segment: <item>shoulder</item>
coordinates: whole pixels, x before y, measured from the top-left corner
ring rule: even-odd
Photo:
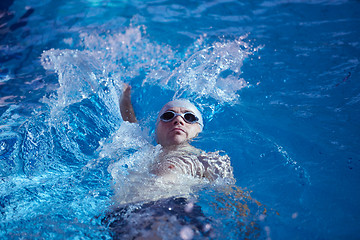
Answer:
[[[202,151],[200,155],[198,157],[199,161],[203,164],[206,170],[206,177],[210,179],[210,180],[214,180],[220,177],[221,178],[228,178],[233,179],[233,169],[231,165],[230,157],[222,151],[210,152],[206,152]]]
[[[201,149],[200,156],[211,158],[225,158],[230,159],[228,155],[223,151],[207,152],[206,152],[202,150]]]
[[[230,159],[230,157],[222,151],[210,152],[206,152],[202,151],[198,156],[199,160],[207,164],[216,164],[225,165],[229,165],[231,164]]]

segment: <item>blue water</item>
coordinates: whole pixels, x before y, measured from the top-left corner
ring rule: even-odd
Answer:
[[[16,0],[9,7],[2,9],[0,35],[0,214],[0,235],[2,239],[108,239],[112,236],[100,221],[113,202],[113,194],[109,165],[141,151],[145,141],[152,141],[156,114],[163,104],[175,96],[189,98],[202,108],[205,119],[204,131],[194,143],[196,147],[209,151],[222,150],[231,157],[237,187],[232,194],[210,186],[198,189],[195,194],[205,214],[215,219],[216,239],[245,239],[246,227],[250,225],[249,238],[272,239],[357,239],[359,235],[360,165],[359,138],[360,96],[360,37],[360,1],[331,1],[320,0],[312,1],[138,1],[52,1]],[[140,127],[128,126],[122,122],[117,104],[124,81],[132,86],[132,96]],[[164,239],[179,239],[176,231],[171,235],[163,234]],[[252,195],[246,199],[240,189]],[[242,213],[247,206],[251,213]]]

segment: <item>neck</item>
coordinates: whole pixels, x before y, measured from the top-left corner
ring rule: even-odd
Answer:
[[[166,155],[169,154],[184,152],[195,154],[197,154],[197,155],[201,153],[201,150],[196,148],[188,143],[189,142],[185,142],[185,143],[174,145],[166,146],[162,146],[163,148],[162,154]]]
[[[165,151],[173,151],[181,149],[187,147],[193,147],[188,143],[190,142],[183,142],[183,143],[171,145],[162,146]]]

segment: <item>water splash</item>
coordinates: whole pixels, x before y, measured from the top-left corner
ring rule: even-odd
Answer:
[[[241,69],[243,62],[251,53],[246,43],[242,41],[243,37],[232,41],[216,42],[209,46],[194,53],[172,72],[170,76],[166,79],[165,83],[173,87],[177,92],[176,94],[179,98],[185,91],[189,91],[195,94],[197,98],[207,98],[211,97],[222,103],[233,103],[237,101],[239,96],[237,92],[241,89],[247,86],[246,81],[240,77],[241,73]]]
[[[110,77],[117,81],[132,82],[134,78],[145,75],[151,75],[154,80],[158,81],[169,73],[173,63],[180,60],[170,46],[162,44],[155,43],[146,38],[145,26],[130,26],[123,32],[115,33],[107,32],[99,35],[98,33],[85,33],[81,34],[84,47],[87,51],[92,52],[102,64],[104,72]]]
[[[246,81],[240,77],[242,64],[248,56],[258,51],[259,47],[253,47],[244,41],[246,35],[233,40],[222,40],[206,44],[206,36],[201,36],[193,45],[188,47],[185,53],[176,52],[170,46],[150,41],[147,37],[144,26],[129,26],[124,32],[116,33],[107,32],[101,33],[82,33],[81,37],[84,50],[50,50],[43,53],[42,60],[43,67],[47,69],[53,69],[58,73],[60,84],[65,85],[69,76],[75,77],[81,81],[71,80],[72,85],[70,90],[63,89],[66,92],[73,93],[72,101],[86,97],[88,93],[97,89],[97,82],[103,81],[107,84],[111,83],[121,89],[121,82],[137,83],[155,85],[174,91],[174,97],[180,97],[186,95],[192,95],[192,99],[205,98],[212,98],[221,103],[236,103],[239,97],[238,91],[248,85]],[[66,99],[62,100],[66,104]]]
[[[118,130],[109,137],[105,138],[100,141],[100,145],[98,149],[100,158],[120,159],[127,152],[134,152],[139,149],[146,146],[151,142],[148,135],[147,131],[142,129],[138,124],[133,124],[125,121],[121,123],[121,124]]]
[[[57,73],[60,86],[57,91],[56,101],[54,104],[48,103],[60,110],[65,107],[96,94],[102,99],[104,103],[108,105],[108,110],[113,111],[115,103],[117,101],[122,85],[105,77],[101,62],[89,51],[69,50],[59,50],[51,49],[43,53],[41,57],[41,61],[44,68],[48,70],[53,70]]]
[[[240,77],[243,61],[251,54],[257,50],[244,42],[245,36],[232,40],[223,40],[207,44],[204,36],[200,37],[183,55],[173,50],[170,46],[153,42],[147,38],[144,26],[130,26],[123,32],[112,33],[108,31],[101,33],[81,33],[83,50],[53,49],[44,52],[41,57],[43,68],[57,72],[60,85],[55,94],[48,98],[44,98],[43,102],[50,106],[50,115],[47,121],[50,129],[54,129],[63,149],[73,153],[78,160],[84,158],[84,154],[90,155],[102,144],[101,140],[119,128],[116,136],[132,136],[126,139],[112,141],[118,150],[111,149],[107,145],[100,150],[102,155],[111,155],[116,152],[122,152],[124,147],[136,144],[135,149],[143,145],[142,140],[135,138],[136,133],[143,136],[139,130],[134,134],[129,134],[129,130],[132,126],[121,125],[121,118],[118,103],[122,90],[124,81],[135,85],[141,83],[144,87],[146,84],[155,85],[173,92],[175,97],[187,96],[191,99],[197,101],[201,107],[210,109],[210,117],[220,110],[217,108],[225,103],[235,103],[239,99],[238,91],[248,84]],[[209,98],[213,101],[203,101]],[[91,148],[86,146],[90,142]]]

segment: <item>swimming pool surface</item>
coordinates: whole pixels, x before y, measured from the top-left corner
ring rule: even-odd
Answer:
[[[110,1],[100,0],[66,1],[4,0],[0,7],[0,239],[111,239],[112,235],[102,221],[113,202],[112,180],[108,167],[113,162],[124,161],[123,176],[125,180],[129,169],[141,168],[141,161],[147,158],[146,141],[153,142],[156,114],[163,104],[175,97],[187,97],[200,107],[204,116],[204,130],[192,145],[209,152],[222,150],[230,156],[237,184],[229,189],[207,185],[194,189],[193,200],[210,222],[203,220],[203,225],[212,227],[214,235],[194,235],[185,228],[176,224],[163,226],[159,234],[164,239],[359,239],[360,193],[360,60],[360,2],[353,0],[314,1],[282,0],[267,1],[205,0]],[[139,124],[135,126],[122,122],[117,103],[124,82],[132,85],[132,97]],[[131,186],[135,189],[142,184],[140,180]]]

